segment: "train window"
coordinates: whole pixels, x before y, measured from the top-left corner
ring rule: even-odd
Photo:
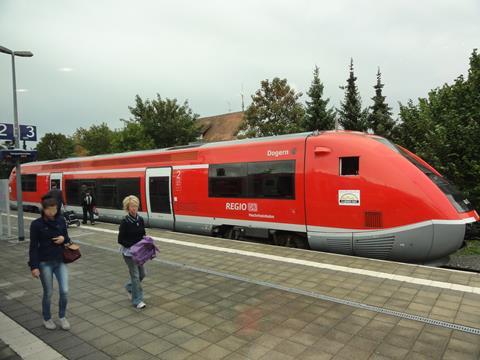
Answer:
[[[169,176],[161,176],[159,177],[149,177],[149,185],[150,207],[152,212],[159,213],[171,214],[170,199],[170,193]]]
[[[35,192],[37,188],[36,181],[37,181],[37,177],[35,174],[31,174],[25,175],[22,174],[21,179],[21,185],[22,191],[27,192]]]
[[[60,187],[60,180],[58,179],[52,179],[50,182],[50,189],[53,189],[51,188],[56,187],[58,189],[60,189],[61,185]]]
[[[65,189],[67,201],[69,205],[81,206],[82,195],[86,189],[89,189],[96,199],[96,205],[101,208],[122,209],[123,207],[122,200],[129,195],[134,195],[141,199],[140,192],[140,178],[121,178],[119,179],[92,179],[66,180],[66,189]],[[139,210],[142,210],[142,204],[139,205]]]
[[[231,164],[220,164],[210,165],[209,170],[209,197],[231,197],[235,198],[242,197],[247,197],[247,166],[243,163],[235,163]]]
[[[68,205],[81,206],[82,195],[88,188],[97,199],[95,190],[96,188],[96,180],[87,179],[83,180],[75,180],[67,179],[65,182],[65,190],[67,202]]]
[[[113,209],[117,208],[117,194],[116,179],[97,179],[96,198],[96,205],[101,208],[109,208]]]
[[[340,175],[344,176],[349,175],[358,175],[359,173],[359,157],[341,157],[340,160]]]
[[[285,161],[263,162],[256,162],[248,163],[248,197],[255,198],[291,199],[295,199],[295,161],[291,160]]]
[[[133,195],[140,199],[141,199],[140,192],[140,178],[125,178],[116,180],[117,186],[117,204],[116,208],[122,209],[123,205],[123,200],[126,196]],[[142,211],[142,205],[140,200],[139,211]]]

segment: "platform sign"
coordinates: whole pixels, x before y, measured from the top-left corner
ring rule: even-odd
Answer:
[[[37,141],[37,135],[36,126],[26,125],[20,125],[20,140],[33,141]]]
[[[0,141],[8,140],[13,141],[14,139],[14,129],[13,124],[4,123],[0,123]]]
[[[22,163],[31,162],[37,159],[37,150],[28,150],[30,151],[19,149],[2,149],[0,152],[0,162],[2,161],[10,164],[14,164],[18,159]]]

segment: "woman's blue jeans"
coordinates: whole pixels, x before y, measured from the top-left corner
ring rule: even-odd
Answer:
[[[47,261],[45,262],[40,262],[39,268],[40,272],[40,278],[42,283],[43,289],[42,310],[42,314],[45,321],[51,319],[50,304],[51,306],[51,299],[53,292],[53,274],[56,278],[59,286],[59,317],[61,318],[65,317],[66,310],[68,299],[68,267],[61,261]]]
[[[140,282],[144,279],[145,275],[145,270],[143,265],[138,265],[133,262],[132,257],[127,256],[123,255],[124,260],[128,267],[130,275],[130,281],[126,282],[125,288],[128,292],[132,294],[132,302],[135,307],[138,304],[143,301],[143,290]]]

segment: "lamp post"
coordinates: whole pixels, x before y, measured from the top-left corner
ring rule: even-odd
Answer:
[[[24,57],[31,57],[34,55],[28,51],[13,51],[0,45],[0,52],[6,54],[11,55],[12,63],[13,96],[14,114],[14,123],[15,145],[15,149],[20,149],[20,132],[18,120],[17,98],[15,64],[15,56]],[[17,198],[18,232],[18,240],[22,242],[25,238],[24,233],[23,205],[22,202],[21,173],[20,159],[18,157],[16,160],[16,180]]]

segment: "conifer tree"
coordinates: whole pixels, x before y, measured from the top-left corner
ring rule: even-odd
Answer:
[[[368,127],[367,119],[368,113],[368,108],[362,111],[361,98],[356,83],[357,78],[354,74],[353,59],[351,59],[350,66],[350,74],[346,86],[339,87],[345,91],[344,101],[342,102],[338,111],[340,125],[346,130],[367,131]]]
[[[385,97],[382,93],[382,89],[384,86],[381,81],[381,73],[378,67],[377,76],[377,82],[374,86],[376,96],[372,97],[373,102],[373,106],[370,107],[371,111],[368,117],[368,126],[375,134],[389,138],[392,134],[392,131],[395,125],[395,123],[391,116],[392,114],[391,109],[385,101]]]
[[[330,130],[334,128],[335,124],[335,111],[331,108],[327,108],[329,99],[323,99],[324,86],[319,77],[319,69],[316,65],[313,73],[314,75],[310,88],[306,94],[310,97],[310,101],[306,101],[307,106],[306,111],[306,115],[304,121],[304,128],[306,131],[323,130]]]

